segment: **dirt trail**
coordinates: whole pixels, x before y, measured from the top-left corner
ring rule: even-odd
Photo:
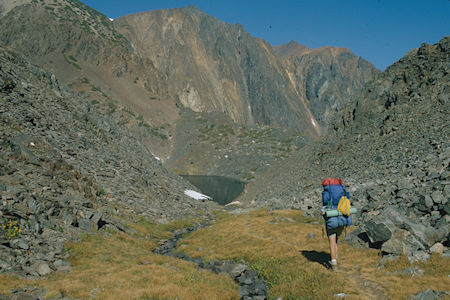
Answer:
[[[362,292],[358,295],[349,295],[350,299],[354,296],[358,298],[369,299],[387,299],[389,298],[384,289],[378,285],[370,281],[365,279],[364,275],[360,271],[354,270],[350,270],[341,266],[340,268],[336,273],[340,275],[344,275],[348,280],[352,281],[356,288]]]

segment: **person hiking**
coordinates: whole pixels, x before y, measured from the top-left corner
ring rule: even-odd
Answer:
[[[331,217],[326,217],[326,210],[333,210],[337,209],[340,200],[343,195],[349,198],[349,194],[346,190],[341,178],[337,179],[331,178],[325,178],[322,182],[323,189],[322,196],[322,215],[324,216],[326,223],[326,232],[329,240],[331,261],[330,262],[333,271],[337,271],[338,244],[338,240],[342,233],[345,226],[351,225],[351,216],[347,216],[339,215]]]

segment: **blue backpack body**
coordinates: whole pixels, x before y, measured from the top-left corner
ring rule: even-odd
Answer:
[[[341,197],[345,195],[349,199],[349,193],[345,189],[345,187],[341,184],[331,184],[325,186],[322,195],[323,206],[329,209],[337,209],[338,204]],[[348,216],[338,215],[340,216],[330,217],[326,218],[326,226],[328,230],[340,227],[346,226],[350,226],[352,223],[352,216]]]

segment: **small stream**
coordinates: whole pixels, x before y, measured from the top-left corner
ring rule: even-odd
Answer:
[[[216,273],[227,273],[239,286],[239,295],[241,300],[262,300],[267,299],[267,291],[266,284],[263,279],[259,277],[257,273],[248,266],[248,265],[231,261],[214,261],[207,263],[199,258],[191,258],[182,253],[173,253],[176,249],[178,241],[186,234],[192,233],[196,230],[209,225],[209,223],[201,224],[197,223],[194,226],[174,231],[172,237],[170,238],[152,252],[156,254],[165,255],[193,262],[200,268],[206,269]]]
[[[222,176],[206,175],[180,175],[187,180],[193,185],[197,187],[202,193],[211,197],[216,202],[221,205],[225,205],[231,202],[241,194],[244,188],[246,183],[232,178]]]

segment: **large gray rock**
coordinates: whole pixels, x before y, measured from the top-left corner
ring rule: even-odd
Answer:
[[[419,202],[418,200],[419,207],[421,210],[426,212],[427,211],[431,210],[431,207],[432,209],[434,203],[433,202],[432,198],[428,195],[420,195],[419,198]]]
[[[382,243],[387,241],[391,238],[392,234],[391,230],[383,223],[376,223],[372,221],[370,221],[364,224],[364,228],[369,238],[372,243]]]
[[[432,253],[443,254],[445,250],[445,246],[441,243],[436,243],[430,248],[430,252]]]
[[[43,261],[39,261],[37,262],[31,266],[32,271],[36,272],[38,275],[43,276],[47,275],[53,272],[52,270],[47,263],[48,262]]]
[[[229,273],[233,278],[235,278],[241,275],[244,271],[248,270],[248,266],[247,266],[243,264],[236,264],[234,265],[233,265]]]
[[[434,191],[431,195],[431,197],[434,203],[438,204],[442,204],[444,201],[444,197],[441,191]]]
[[[412,263],[420,262],[424,262],[428,260],[430,258],[430,254],[424,251],[414,251],[408,255],[408,260]]]
[[[89,219],[79,219],[78,221],[78,225],[82,230],[91,232],[97,230],[97,225],[93,220]]]
[[[386,253],[399,255],[404,253],[407,252],[404,244],[406,240],[406,236],[408,235],[408,232],[400,229],[394,232],[391,238],[382,245],[381,250]]]

